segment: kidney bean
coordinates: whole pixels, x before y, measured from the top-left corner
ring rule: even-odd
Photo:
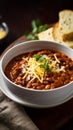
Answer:
[[[46,85],[45,87],[45,91],[46,90],[51,88],[51,85]]]
[[[50,77],[48,77],[45,79],[49,82],[47,83],[52,83],[54,81],[53,77],[48,78]]]
[[[21,82],[22,86],[25,86],[26,85],[26,81],[23,79]]]

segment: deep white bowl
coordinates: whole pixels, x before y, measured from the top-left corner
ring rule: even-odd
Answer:
[[[67,47],[61,44],[56,43],[51,41],[42,41],[36,40],[34,41],[29,41],[23,42],[17,45],[16,45],[7,51],[3,56],[0,62],[1,76],[2,74],[3,80],[4,82],[10,91],[15,95],[22,100],[23,100],[29,103],[30,105],[30,103],[36,106],[44,107],[48,107],[55,106],[61,104],[65,102],[73,97],[73,82],[69,83],[68,84],[58,88],[47,90],[32,90],[28,88],[21,87],[18,85],[9,80],[4,73],[4,70],[9,61],[16,56],[21,54],[24,53],[37,50],[44,49],[56,49],[54,50],[62,52],[64,53],[70,57],[71,58],[73,58],[73,49]]]

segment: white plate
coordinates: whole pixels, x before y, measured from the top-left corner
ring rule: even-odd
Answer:
[[[3,93],[9,98],[14,101],[25,106],[39,108],[47,108],[57,106],[66,102],[72,98],[73,96],[72,92],[70,95],[69,93],[69,96],[65,98],[65,99],[60,102],[56,103],[58,104],[47,105],[49,104],[45,105],[32,104],[28,102],[27,102],[23,99],[24,100],[21,99],[11,92],[5,84],[2,77],[1,72],[0,73],[0,88]]]

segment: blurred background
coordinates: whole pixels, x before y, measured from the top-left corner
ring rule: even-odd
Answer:
[[[7,38],[3,41],[0,40],[0,52],[1,52],[10,44],[15,40],[23,35],[24,35],[27,30],[31,31],[31,21],[37,19],[37,18],[41,20],[42,24],[46,24],[45,23],[49,24],[49,25],[54,23],[58,21],[58,13],[60,10],[67,9],[72,9],[73,11],[73,4],[72,0],[23,0],[25,1],[19,0],[20,1],[16,0],[1,0],[0,3],[0,16],[2,16],[1,20],[7,23],[9,30],[9,32]]]

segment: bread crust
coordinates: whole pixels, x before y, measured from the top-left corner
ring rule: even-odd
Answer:
[[[62,10],[64,11],[60,11],[59,14],[59,24],[60,32],[62,33],[62,37],[63,41],[72,40],[73,38],[73,11],[71,10]]]
[[[62,39],[62,35],[61,31],[59,27],[59,22],[57,22],[53,27],[53,37],[55,41],[59,42],[63,42]]]
[[[50,27],[49,29],[38,34],[39,41],[40,40],[49,40],[53,41],[52,30],[53,32],[53,27]]]
[[[50,40],[55,41],[59,43],[62,43],[67,46],[73,48],[73,10],[63,10],[59,12],[59,18],[58,22],[53,25],[54,26],[45,31],[39,34],[38,35],[39,40]],[[71,22],[71,26],[70,24]]]

